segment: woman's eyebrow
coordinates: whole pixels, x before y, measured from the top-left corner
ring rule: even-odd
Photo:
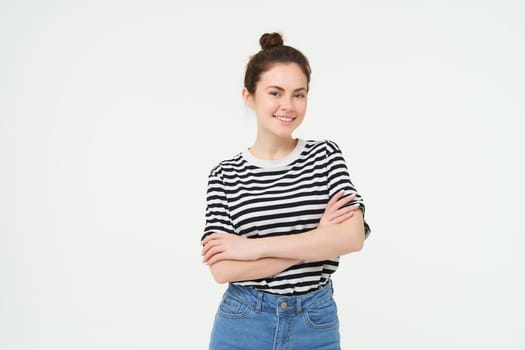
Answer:
[[[285,89],[279,86],[275,85],[271,85],[271,86],[266,87],[266,89],[273,89],[271,88],[276,89],[282,91],[286,90]],[[303,90],[306,90],[306,88],[302,87],[301,88],[297,88],[293,90],[295,92]]]

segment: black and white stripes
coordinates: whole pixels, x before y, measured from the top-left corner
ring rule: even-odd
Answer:
[[[338,191],[344,190],[347,195],[356,193],[356,199],[347,205],[359,203],[364,212],[363,201],[351,182],[346,164],[339,147],[331,141],[300,140],[292,153],[284,159],[273,161],[261,160],[254,157],[247,151],[223,161],[209,173],[207,196],[206,221],[203,238],[207,235],[218,231],[236,234],[251,238],[293,234],[299,234],[316,228],[328,201]],[[304,293],[318,288],[326,283],[339,264],[339,257],[330,260],[314,262],[304,262],[294,266],[274,276],[258,280],[235,282],[237,284],[248,286],[271,293],[292,295]],[[370,230],[365,222],[365,233],[367,237]]]

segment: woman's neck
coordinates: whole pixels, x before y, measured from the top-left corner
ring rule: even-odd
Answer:
[[[286,138],[274,137],[262,137],[258,134],[255,142],[253,146],[249,148],[250,153],[257,158],[261,159],[270,160],[274,160],[281,159],[289,155],[293,151],[297,144],[298,140],[297,138],[290,137]]]

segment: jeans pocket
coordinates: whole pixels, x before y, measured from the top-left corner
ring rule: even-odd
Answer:
[[[316,329],[322,329],[334,327],[338,326],[337,306],[333,298],[331,301],[316,308],[308,310],[304,312],[304,317],[306,322],[309,327]]]
[[[249,310],[249,306],[231,297],[227,296],[228,297],[224,297],[219,306],[218,315],[227,318],[239,318],[243,317],[247,314]]]

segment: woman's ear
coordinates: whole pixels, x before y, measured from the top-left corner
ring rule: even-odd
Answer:
[[[246,87],[245,86],[242,90],[242,96],[247,106],[253,109],[254,107],[254,98],[252,94],[248,91]]]

